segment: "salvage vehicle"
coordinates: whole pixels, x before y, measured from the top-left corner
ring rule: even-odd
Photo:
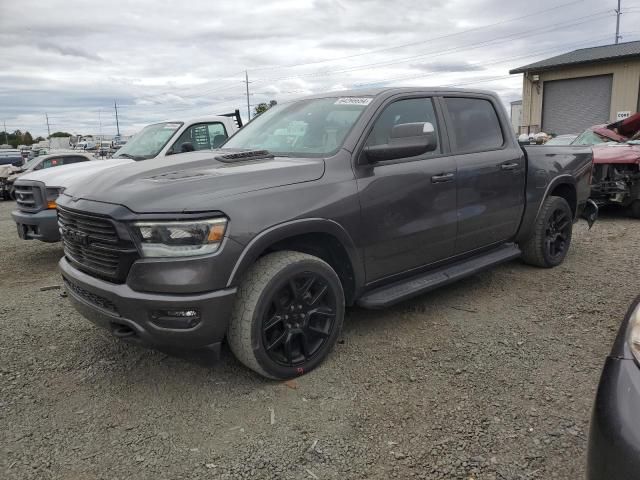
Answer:
[[[84,164],[58,168],[53,171],[39,171],[26,174],[15,182],[14,187],[16,193],[17,209],[11,213],[16,224],[19,237],[25,240],[36,239],[45,242],[56,242],[61,240],[57,224],[56,200],[61,191],[73,182],[91,178],[98,178],[105,170],[144,160],[157,159],[183,152],[215,148],[221,144],[242,125],[238,110],[232,114],[227,114],[181,121],[163,122],[147,126],[115,153],[111,159],[105,159]]]
[[[64,165],[68,165],[93,160],[96,158],[87,154],[74,151],[60,151],[53,154],[45,155],[36,157],[26,162],[23,166],[10,168],[0,168],[0,195],[5,199],[15,199],[14,184],[15,180],[30,172]]]
[[[179,165],[166,158],[105,171],[100,177],[71,185],[58,199],[58,215],[65,253],[59,264],[68,296],[80,314],[124,340],[157,347],[202,348],[216,354],[224,337],[241,363],[266,377],[284,379],[310,372],[322,362],[337,340],[347,306],[355,304],[368,308],[383,308],[519,256],[532,265],[551,268],[563,262],[570,246],[573,222],[583,215],[594,221],[598,209],[588,201],[592,154],[590,148],[519,146],[498,96],[489,92],[445,89],[393,88],[327,93],[272,107],[235,134],[218,151],[186,153]]]
[[[602,140],[607,140],[593,144],[594,160],[594,166],[592,182],[592,198],[600,205],[615,205],[629,209],[633,217],[640,218],[640,112],[628,118],[605,126],[592,127],[591,136],[596,136]],[[583,133],[582,143],[586,142],[587,136]]]
[[[638,412],[640,408],[640,295],[632,304],[621,325],[611,351],[605,361],[597,391],[591,420],[588,444],[587,467],[587,480],[599,480],[622,479],[629,480],[640,479],[640,416]]]

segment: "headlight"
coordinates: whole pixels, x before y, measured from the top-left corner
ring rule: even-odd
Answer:
[[[143,257],[179,257],[200,255],[212,253],[218,250],[223,239],[227,224],[227,218],[218,218],[214,219],[190,221],[171,221],[165,222],[159,221],[134,223],[133,226]]]
[[[627,341],[630,349],[636,360],[636,361],[640,362],[640,303],[632,313],[629,321]]]
[[[46,187],[46,193],[47,209],[56,209],[56,201],[57,199],[64,189],[65,188],[59,187]]]

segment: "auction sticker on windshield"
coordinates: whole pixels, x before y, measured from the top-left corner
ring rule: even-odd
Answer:
[[[337,105],[368,105],[372,101],[372,97],[343,97],[338,99],[335,103]]]

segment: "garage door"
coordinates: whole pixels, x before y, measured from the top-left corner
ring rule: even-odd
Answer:
[[[579,133],[588,127],[609,122],[612,86],[612,75],[599,76],[543,82],[543,103],[542,130],[547,133],[564,134]]]

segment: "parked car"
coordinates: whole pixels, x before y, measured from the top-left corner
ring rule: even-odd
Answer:
[[[46,242],[56,242],[60,240],[56,212],[56,200],[60,192],[73,182],[93,178],[99,178],[108,169],[151,159],[158,159],[181,152],[216,147],[237,130],[237,123],[232,116],[221,115],[182,121],[163,122],[147,126],[135,136],[110,159],[46,171],[30,172],[14,182],[18,209],[12,212],[12,218],[16,222],[18,234],[24,240],[36,239]]]
[[[491,93],[467,90],[395,88],[327,93],[272,107],[230,138],[219,151],[186,153],[178,166],[168,158],[107,170],[99,177],[71,185],[58,199],[58,213],[65,254],[59,265],[70,300],[85,317],[123,339],[159,347],[205,348],[215,353],[225,337],[239,361],[264,376],[283,379],[301,375],[319,366],[337,340],[347,304],[379,309],[517,257],[542,268],[560,265],[568,252],[574,220],[585,214],[593,221],[598,210],[588,201],[592,154],[590,148],[519,146],[498,96]]]
[[[16,167],[20,167],[23,163],[24,160],[20,151],[15,149],[2,149],[0,152],[0,166],[5,165],[11,165]]]
[[[23,166],[10,169],[4,169],[0,168],[0,194],[5,200],[10,198],[15,200],[14,189],[14,182],[19,178],[31,172],[54,167],[79,163],[96,159],[89,154],[73,151],[61,151],[55,153],[36,157],[26,162]]]
[[[574,145],[583,145],[589,142],[593,141],[594,166],[592,184],[592,198],[600,205],[616,205],[622,207],[629,208],[632,216],[640,219],[640,112],[626,119],[612,124],[601,126],[596,126],[584,133],[574,141]]]
[[[545,145],[568,145],[572,143],[577,137],[579,135],[575,134],[566,134],[562,135],[559,135],[552,138],[545,143]]]
[[[588,480],[599,480],[622,479],[629,480],[640,479],[640,417],[638,413],[640,406],[640,295],[632,304],[621,325],[611,351],[605,361],[597,391],[591,419],[588,447],[587,476]]]

